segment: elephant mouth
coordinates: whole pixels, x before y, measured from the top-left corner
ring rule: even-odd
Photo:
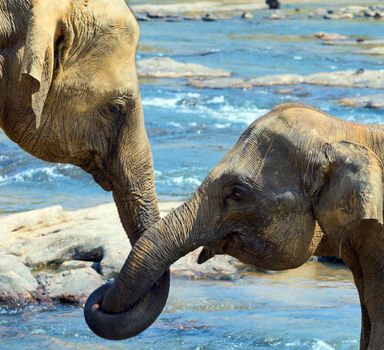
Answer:
[[[199,255],[198,260],[197,259],[198,264],[202,264],[212,258],[216,255],[221,254],[227,254],[232,243],[240,234],[237,232],[232,232],[229,234],[224,238],[218,241],[216,241],[208,245],[204,246]]]

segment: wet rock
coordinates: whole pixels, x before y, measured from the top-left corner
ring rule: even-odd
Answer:
[[[269,9],[279,9],[281,5],[280,4],[279,0],[266,0],[267,6],[268,4]]]
[[[104,282],[103,278],[93,269],[89,267],[82,268],[46,275],[45,291],[48,297],[54,300],[58,300],[62,302],[77,303],[84,302],[89,294]]]
[[[232,88],[241,88],[245,89],[253,87],[253,84],[248,80],[240,78],[216,78],[212,79],[190,79],[187,85],[199,88],[221,89]]]
[[[38,284],[36,280],[32,275],[29,269],[16,257],[12,255],[2,254],[0,256],[0,303],[4,303],[8,305],[15,305],[24,302],[33,301],[38,287]]]
[[[377,70],[366,70],[362,71],[348,70],[346,71],[339,71],[322,73],[318,73],[307,76],[304,79],[304,83],[309,84],[331,86],[354,87],[364,88],[379,89],[384,89],[384,72]]]
[[[375,47],[373,48],[368,49],[364,50],[361,50],[357,52],[358,54],[373,55],[384,55],[384,47]]]
[[[293,85],[302,83],[304,80],[303,76],[296,74],[282,74],[280,75],[273,75],[261,77],[250,79],[250,83],[254,86],[265,86],[286,85]]]
[[[247,11],[245,12],[241,15],[242,20],[243,19],[248,20],[253,19],[254,16],[250,12]]]
[[[331,33],[319,32],[312,35],[316,38],[321,39],[327,41],[341,40],[345,40],[349,37],[335,33]]]
[[[227,255],[217,255],[203,264],[198,264],[197,261],[201,248],[199,248],[179,260],[171,266],[171,273],[173,277],[178,277],[190,279],[204,279],[227,280],[239,278],[239,272],[244,270],[245,266],[236,259]]]
[[[313,13],[312,11],[309,15],[310,18],[315,17],[322,17],[326,15],[327,14],[327,10],[323,8],[320,8],[316,9]]]
[[[140,77],[161,78],[171,78],[194,77],[223,77],[230,76],[231,73],[223,70],[215,68],[211,68],[198,64],[186,63],[182,63],[166,57],[156,57],[152,58],[138,61],[137,65]]]
[[[342,105],[352,107],[365,108],[380,109],[384,109],[384,94],[375,94],[377,95],[361,96],[350,98],[344,98],[337,101]]]
[[[223,18],[239,16],[246,11],[254,11],[267,8],[266,4],[262,1],[250,1],[246,3],[242,3],[212,2],[204,1],[163,4],[149,4],[135,5],[131,7],[135,14],[156,13],[160,13],[164,15],[178,16],[191,18],[195,18],[197,17],[201,19],[204,15],[208,13],[212,16],[216,16]]]
[[[275,11],[271,14],[269,18],[273,20],[281,20],[286,18],[287,16],[285,12],[281,10],[277,10]]]
[[[147,12],[146,15],[147,18],[152,19],[163,19],[167,16],[163,13],[159,12]]]
[[[201,18],[203,21],[210,22],[216,21],[220,19],[220,17],[213,15],[209,13],[206,14]]]
[[[204,79],[190,79],[188,82],[189,85],[197,88],[209,88],[213,89],[232,88],[250,88],[258,86],[294,85],[303,83],[304,84],[331,86],[353,87],[377,89],[384,89],[384,71],[378,70],[367,70],[361,69],[359,70],[338,71],[318,73],[305,76],[294,74],[284,74],[265,76],[254,78],[218,78],[212,79],[208,78]]]

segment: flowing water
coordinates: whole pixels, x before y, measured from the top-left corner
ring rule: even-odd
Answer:
[[[132,339],[120,342],[105,341],[93,335],[84,323],[82,309],[71,307],[46,307],[9,311],[0,309],[0,350],[28,349],[29,350],[42,348],[59,350],[63,349],[92,350],[122,349],[127,350],[219,350],[240,349],[343,350],[358,350],[360,326],[360,311],[357,301],[357,294],[351,279],[350,272],[345,268],[337,268],[317,263],[309,263],[302,268],[282,273],[258,273],[233,281],[199,281],[173,280],[170,296],[165,310],[153,326],[140,335]]]
[[[0,349],[36,349],[43,346],[49,349],[251,349],[357,349],[360,323],[360,313],[357,296],[349,272],[342,268],[320,267],[315,268],[280,274],[254,275],[234,281],[173,281],[171,295],[167,308],[155,325],[135,339],[119,343],[105,342],[92,335],[84,323],[81,309],[69,307],[34,307],[21,310],[0,310]],[[342,107],[335,101],[339,98],[378,93],[371,89],[333,88],[305,85],[290,88],[291,92],[279,93],[280,87],[239,90],[227,89],[219,90],[197,89],[186,86],[184,79],[146,80],[141,83],[147,129],[152,147],[155,166],[157,191],[160,199],[184,199],[197,188],[201,180],[234,143],[241,133],[251,122],[265,113],[277,103],[285,101],[298,101],[311,104],[344,119],[365,123],[384,123],[384,116],[381,110]],[[281,21],[265,20],[267,12],[259,12],[251,22],[235,19],[214,22],[186,21],[171,23],[153,21],[141,23],[141,44],[137,59],[159,56],[167,56],[182,62],[195,63],[226,69],[236,76],[252,77],[280,73],[310,74],[316,72],[349,69],[383,69],[384,57],[356,55],[354,46],[327,46],[309,36],[316,32],[323,31],[348,35],[353,38],[381,39],[384,32],[384,21],[362,20],[346,21],[307,20],[305,14]],[[50,164],[36,159],[21,150],[0,131],[0,215],[59,204],[69,209],[90,206],[112,200],[110,194],[102,191],[87,174],[70,165]],[[304,13],[319,5],[308,2],[304,5],[289,5],[302,8]]]

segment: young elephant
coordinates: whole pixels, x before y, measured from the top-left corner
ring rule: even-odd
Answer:
[[[144,120],[135,63],[135,58],[139,29],[136,19],[123,0],[0,0],[0,126],[10,138],[28,152],[46,161],[74,164],[89,172],[100,186],[108,191],[112,191],[124,227],[130,240],[133,245],[144,230],[159,219],[159,215],[154,187],[152,159],[149,145],[144,127]],[[162,310],[168,295],[169,275],[165,274],[162,281],[148,295],[153,304],[147,303],[126,313],[121,301],[125,298],[122,293],[103,301],[104,312],[118,313],[109,332],[102,335],[109,338],[122,338],[134,335],[151,324]]]
[[[124,270],[117,278],[126,286],[124,308],[132,307],[159,280],[166,269],[180,257],[200,246],[205,246],[199,258],[201,263],[216,254],[226,253],[257,267],[275,270],[290,269],[300,266],[314,253],[323,235],[315,227],[318,222],[328,243],[327,251],[322,247],[324,253],[341,256],[352,270],[361,301],[363,327],[361,339],[361,349],[382,349],[384,345],[384,250],[383,213],[383,187],[384,129],[377,126],[364,126],[340,120],[307,106],[295,104],[287,104],[278,107],[252,124],[242,135],[234,147],[210,173],[190,200],[150,228],[137,242],[125,263]],[[91,296],[86,307],[89,312],[95,312],[97,304],[101,300]],[[116,294],[115,287],[102,287],[106,297]]]

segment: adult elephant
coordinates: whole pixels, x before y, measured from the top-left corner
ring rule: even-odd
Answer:
[[[52,162],[71,163],[87,171],[103,189],[113,192],[123,226],[133,245],[144,230],[159,219],[159,215],[154,187],[152,158],[146,133],[135,63],[135,56],[139,33],[139,28],[134,16],[123,0],[1,0],[0,5],[0,126],[10,138],[28,152],[46,161]],[[98,319],[108,318],[109,328],[99,331],[100,335],[111,339],[124,338],[137,334],[153,322],[164,307],[169,289],[169,272],[165,273],[159,284],[150,291],[137,308],[127,311],[124,306],[125,295],[120,293],[119,283],[103,302],[102,311],[98,313]],[[86,318],[92,327],[93,319]]]
[[[216,254],[228,253],[244,262],[262,268],[275,270],[290,269],[300,266],[319,248],[324,254],[341,256],[352,270],[361,301],[362,317],[361,349],[384,349],[384,243],[383,220],[383,185],[384,129],[380,127],[360,125],[340,120],[307,106],[295,104],[286,104],[278,107],[252,124],[242,135],[234,147],[208,175],[190,200],[150,228],[138,241],[131,252],[119,276],[125,291],[124,308],[132,307],[161,277],[166,269],[176,260],[199,246],[205,246],[199,258],[200,264]],[[315,228],[318,223],[323,233]],[[325,240],[319,244],[324,232]]]

